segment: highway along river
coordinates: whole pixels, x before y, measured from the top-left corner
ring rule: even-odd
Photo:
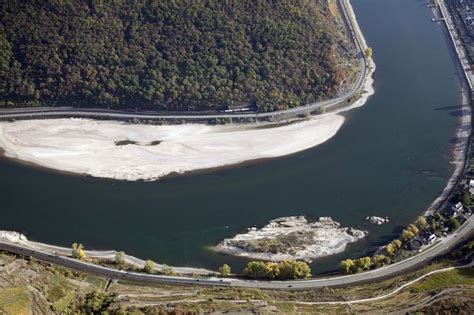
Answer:
[[[236,271],[245,264],[244,260],[211,252],[206,248],[253,225],[262,225],[277,217],[292,215],[306,215],[310,218],[329,215],[344,225],[366,229],[370,232],[366,239],[350,246],[345,253],[314,261],[314,272],[330,271],[342,258],[369,253],[377,246],[397,236],[403,227],[423,212],[442,190],[454,169],[450,163],[460,103],[460,88],[448,46],[440,27],[431,21],[431,13],[422,0],[352,0],[361,29],[373,51],[377,69],[375,73],[375,93],[364,107],[346,113],[347,120],[336,136],[318,147],[289,157],[197,175],[183,176],[152,183],[124,182],[66,175],[26,166],[4,159],[0,161],[0,188],[1,228],[24,232],[30,239],[68,247],[73,241],[82,242],[87,248],[123,250],[129,254],[169,264],[215,268],[225,262],[231,264]],[[392,223],[382,226],[369,225],[363,218],[370,214],[389,217]]]

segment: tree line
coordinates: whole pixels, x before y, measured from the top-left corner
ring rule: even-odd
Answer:
[[[38,105],[152,109],[157,110],[214,110],[234,106],[255,106],[261,111],[269,111],[302,105],[335,94],[349,70],[345,66],[354,55],[353,48],[343,34],[342,28],[330,14],[326,0],[199,1],[185,0],[155,1],[74,1],[62,0],[40,1],[17,1],[7,0],[0,3],[2,15],[0,22],[0,106],[33,106]]]

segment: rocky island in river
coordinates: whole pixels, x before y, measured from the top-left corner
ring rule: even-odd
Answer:
[[[321,217],[314,222],[310,222],[303,216],[289,216],[272,220],[266,225],[260,229],[253,227],[249,229],[247,233],[238,234],[232,238],[225,239],[214,248],[219,252],[255,259],[265,260],[280,261],[291,259],[310,261],[313,259],[338,253],[344,251],[348,243],[356,242],[366,236],[368,232],[348,227],[341,227],[340,223],[335,221],[330,217]]]

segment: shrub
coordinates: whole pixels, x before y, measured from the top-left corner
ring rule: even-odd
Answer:
[[[229,265],[225,264],[223,264],[218,270],[221,275],[221,276],[228,277],[231,272],[231,267]]]
[[[341,262],[341,267],[343,271],[347,274],[353,272],[355,265],[355,264],[354,260],[350,259],[346,259],[342,261]]]
[[[388,264],[390,263],[390,258],[383,255],[375,255],[374,259],[375,265],[377,268]]]
[[[392,242],[385,246],[385,251],[388,256],[392,256],[395,253],[396,249]]]
[[[401,235],[402,240],[407,241],[411,239],[415,236],[413,232],[409,230],[405,229],[405,231],[404,229]]]
[[[151,260],[147,260],[145,263],[143,270],[147,273],[149,274],[153,273],[155,263]]]
[[[245,276],[256,279],[262,279],[266,278],[269,279],[273,278],[273,275],[269,274],[269,270],[267,267],[266,263],[261,261],[252,261],[248,263],[243,272]]]
[[[372,265],[372,261],[370,257],[364,257],[360,258],[355,261],[356,267],[357,268],[364,270],[366,270],[370,269],[371,265]]]
[[[121,266],[123,266],[125,263],[125,253],[122,251],[120,251],[116,253],[115,260],[116,265]]]
[[[392,241],[392,243],[394,246],[395,247],[398,249],[400,249],[402,244],[400,240],[396,239],[397,240]]]
[[[423,229],[427,227],[427,222],[425,217],[423,216],[419,216],[416,222],[415,221],[416,226],[420,229]]]
[[[78,243],[73,243],[72,246],[72,257],[78,259],[84,259],[86,256],[84,251],[84,247],[82,244]]]
[[[409,230],[415,235],[417,235],[419,232],[419,230],[417,226],[413,224],[411,224],[408,226],[408,230]]]

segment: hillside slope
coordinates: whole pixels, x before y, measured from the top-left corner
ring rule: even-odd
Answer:
[[[48,1],[19,1],[7,0],[0,3],[0,106],[22,105],[27,106],[41,105],[134,108],[161,110],[199,110],[222,109],[228,106],[254,105],[265,111],[297,106],[334,95],[355,67],[354,49],[345,36],[340,20],[335,17],[334,0],[330,0],[331,10],[327,0],[198,1],[190,0],[160,1],[117,1],[113,2],[52,0]]]

